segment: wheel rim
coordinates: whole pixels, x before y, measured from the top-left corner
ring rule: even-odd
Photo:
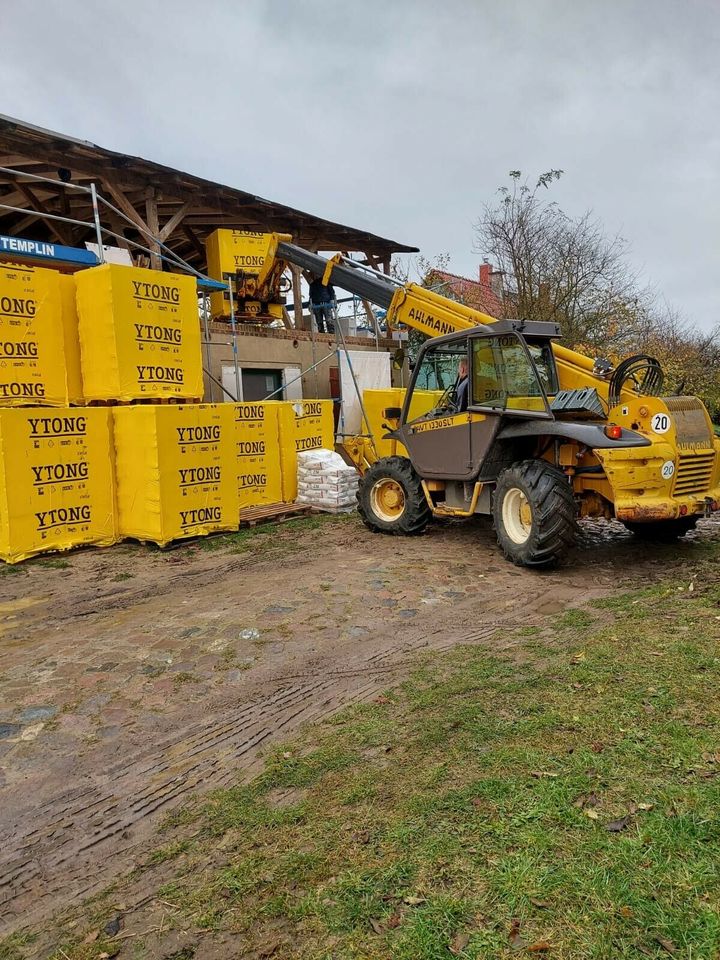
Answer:
[[[393,522],[400,518],[405,511],[406,501],[404,489],[399,482],[391,478],[382,478],[375,483],[370,492],[370,500],[373,511],[378,518],[386,522]]]
[[[511,488],[505,495],[502,506],[502,518],[504,529],[511,540],[518,545],[526,542],[530,536],[532,529],[532,510],[529,502],[523,491],[518,488]]]

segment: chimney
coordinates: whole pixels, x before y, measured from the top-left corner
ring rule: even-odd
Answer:
[[[479,281],[481,285],[487,288],[490,287],[492,270],[492,267],[488,260],[484,260],[479,269]]]

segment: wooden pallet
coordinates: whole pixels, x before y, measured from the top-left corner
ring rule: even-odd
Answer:
[[[194,398],[162,397],[148,397],[146,398],[137,398],[129,401],[107,400],[90,400],[81,406],[98,407],[139,406],[144,405],[181,405],[198,404],[204,402],[200,399]]]
[[[239,527],[253,527],[260,523],[273,522],[283,522],[303,516],[308,516],[314,512],[312,507],[306,504],[295,504],[278,503],[246,508],[240,510]]]

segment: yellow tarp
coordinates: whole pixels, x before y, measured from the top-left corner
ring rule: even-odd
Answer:
[[[235,421],[238,487],[240,509],[251,506],[281,502],[283,498],[278,416],[280,405],[270,402],[232,404]]]
[[[112,448],[109,409],[50,408],[0,409],[0,556],[4,561],[15,562],[45,551],[66,550],[79,545],[109,546],[117,540]]]
[[[268,401],[278,407],[283,497],[284,502],[294,502],[297,497],[297,454],[304,451],[323,448],[333,450],[335,446],[333,411],[333,400],[282,401]]]
[[[175,397],[187,399],[201,399],[204,392],[196,283],[193,277],[115,264],[107,264],[79,272],[76,277],[82,371],[85,399],[120,400]]]
[[[0,271],[0,404],[7,406],[35,405],[64,406],[75,399],[76,383],[69,387],[66,366],[66,342],[73,353],[73,318],[64,308],[60,276],[56,271],[26,266],[1,266]]]
[[[185,405],[144,405],[112,408],[116,460],[119,531],[121,536],[153,541],[161,545],[177,539],[236,529],[238,525],[238,500],[234,413],[232,404],[189,404]]]

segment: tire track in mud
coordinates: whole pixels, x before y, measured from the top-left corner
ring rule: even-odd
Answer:
[[[79,765],[77,776],[84,784],[48,795],[35,811],[33,829],[22,829],[27,820],[24,810],[4,826],[0,834],[0,931],[47,918],[58,906],[99,891],[118,871],[118,864],[142,843],[162,815],[168,813],[189,795],[227,786],[251,775],[261,762],[259,749],[290,734],[303,723],[321,720],[349,703],[368,700],[403,675],[412,656],[423,649],[442,650],[463,643],[476,643],[537,618],[532,606],[545,597],[545,587],[527,596],[523,609],[512,616],[495,615],[489,622],[484,618],[508,605],[507,594],[485,605],[483,626],[450,630],[442,626],[408,629],[401,640],[377,637],[375,651],[348,656],[342,664],[323,657],[313,661],[307,670],[292,671],[264,681],[265,692],[256,694],[240,706],[225,693],[206,705],[197,719],[154,740],[151,747],[128,748],[129,760],[98,757],[97,752]]]

